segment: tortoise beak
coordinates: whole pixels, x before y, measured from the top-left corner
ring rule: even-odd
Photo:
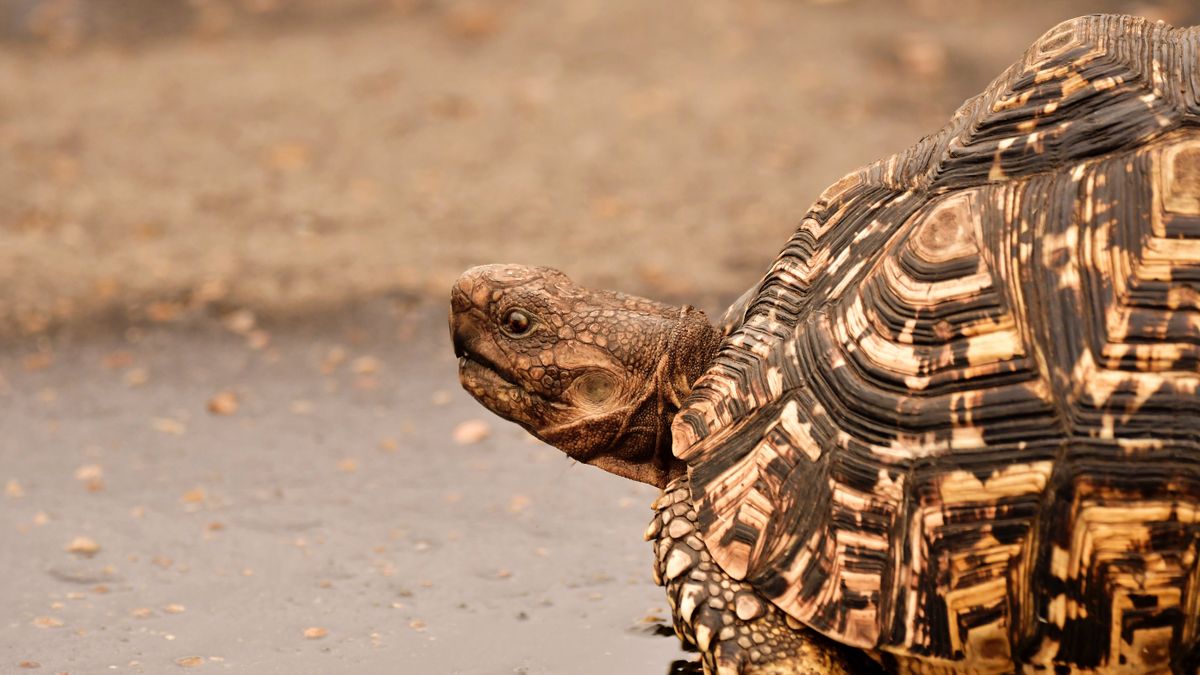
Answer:
[[[467,332],[464,325],[472,307],[468,296],[456,285],[451,291],[451,310],[449,316],[449,326],[453,344],[454,353],[456,357],[463,357],[466,353]]]
[[[455,356],[460,358],[471,354],[471,343],[477,340],[482,328],[481,323],[485,320],[484,313],[490,293],[486,280],[480,273],[481,268],[477,267],[468,270],[459,277],[451,289],[449,323]]]

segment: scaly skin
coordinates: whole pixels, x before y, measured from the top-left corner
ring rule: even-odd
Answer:
[[[840,674],[860,673],[869,661],[792,620],[749,587],[722,572],[694,533],[696,515],[688,499],[686,465],[671,454],[670,423],[694,382],[712,360],[722,335],[701,312],[690,307],[679,308],[622,294],[583,289],[554,269],[492,264],[467,270],[452,289],[450,324],[463,387],[488,408],[578,460],[665,489],[652,529],[657,537],[655,579],[666,584],[679,638],[698,647],[706,673],[767,675]]]

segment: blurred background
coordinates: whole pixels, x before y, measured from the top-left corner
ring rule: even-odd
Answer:
[[[0,153],[0,186],[0,322],[27,334],[105,316],[163,321],[194,310],[246,307],[265,313],[300,313],[382,293],[441,295],[463,267],[486,260],[556,264],[583,281],[671,299],[722,299],[754,282],[818,191],[854,167],[898,150],[941,126],[959,102],[981,89],[1043,31],[1061,19],[1093,11],[1127,11],[1187,25],[1200,14],[1193,2],[1058,1],[910,0],[687,2],[494,0],[3,0],[0,4]]]
[[[444,321],[447,289],[462,269],[485,261],[556,265],[580,281],[718,311],[760,276],[820,189],[856,167],[896,151],[935,130],[1047,29],[1065,18],[1101,10],[1133,13],[1182,25],[1200,23],[1200,7],[1189,0],[746,0],[0,0],[0,528],[0,670],[167,672],[179,667],[242,672],[660,673],[683,668],[660,590],[649,583],[650,548],[639,540],[654,491],[572,464],[487,414],[458,389]]]

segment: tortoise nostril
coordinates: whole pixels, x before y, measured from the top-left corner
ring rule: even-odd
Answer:
[[[449,328],[451,335],[455,357],[463,357],[467,352],[468,333],[471,331],[466,318],[466,312],[461,311],[455,306],[450,313],[449,320]]]
[[[449,324],[453,347],[455,356],[461,358],[469,353],[468,344],[468,339],[471,329],[464,317],[465,315],[458,312],[452,312],[450,316]]]
[[[453,347],[455,356],[462,359],[466,354],[466,342],[459,332],[455,331],[453,333]]]
[[[454,352],[457,357],[463,357],[467,352],[467,335],[470,331],[468,316],[473,307],[469,294],[462,286],[467,282],[461,277],[451,290],[451,309],[449,317],[449,327],[452,338]]]

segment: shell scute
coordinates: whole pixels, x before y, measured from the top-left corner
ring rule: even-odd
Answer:
[[[1007,672],[1014,661],[1052,668],[1163,667],[1200,652],[1200,242],[1200,33],[1127,17],[1091,16],[1065,23],[1048,32],[985,92],[963,106],[944,130],[841,181],[819,198],[755,291],[742,302],[728,339],[674,422],[675,453],[687,462],[699,534],[725,573],[751,584],[796,620],[848,645],[882,649],[938,667],[967,662],[979,672]]]

